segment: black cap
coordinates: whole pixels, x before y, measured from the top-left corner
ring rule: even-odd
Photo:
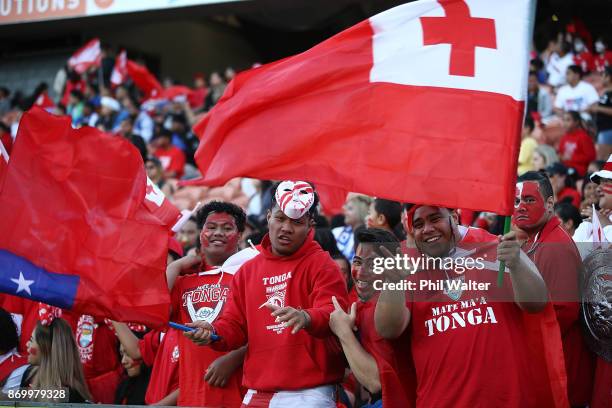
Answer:
[[[550,176],[558,174],[559,175],[567,175],[568,173],[568,168],[560,162],[556,162],[546,168],[546,173]]]

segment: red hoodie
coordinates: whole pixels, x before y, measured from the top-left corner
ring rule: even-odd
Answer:
[[[590,162],[596,159],[596,154],[594,142],[588,134],[582,129],[576,129],[576,130],[566,133],[561,139],[559,146],[559,154],[562,162],[565,166],[575,168],[581,177],[585,175]]]
[[[213,349],[224,351],[236,349],[248,343],[248,349],[244,364],[243,385],[254,390],[271,392],[285,390],[296,390],[315,387],[327,384],[338,383],[342,380],[345,366],[341,349],[329,327],[329,315],[334,309],[331,297],[336,296],[341,305],[346,308],[347,289],[342,274],[333,260],[313,239],[314,231],[311,231],[300,249],[291,256],[279,257],[272,253],[269,235],[265,236],[261,246],[261,254],[244,264],[232,280],[229,300],[222,315],[214,324],[215,331],[222,339],[212,344]],[[311,316],[311,324],[307,330],[301,330],[292,336],[290,328],[285,328],[272,317],[270,309],[262,305],[269,303],[303,309]]]

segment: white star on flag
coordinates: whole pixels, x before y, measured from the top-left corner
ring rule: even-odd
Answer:
[[[18,279],[13,278],[10,280],[18,285],[16,292],[17,293],[18,293],[22,291],[26,291],[31,297],[31,292],[30,287],[34,282],[34,280],[26,280],[24,277],[22,272],[20,271]]]

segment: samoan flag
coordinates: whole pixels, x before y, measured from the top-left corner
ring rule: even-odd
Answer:
[[[23,115],[8,166],[0,173],[0,291],[53,305],[79,313],[145,324],[152,327],[159,327],[168,322],[170,300],[165,275],[169,226],[160,220],[145,204],[147,178],[140,154],[126,139],[114,137],[88,127],[76,130],[71,127],[70,118],[50,115],[38,107]]]

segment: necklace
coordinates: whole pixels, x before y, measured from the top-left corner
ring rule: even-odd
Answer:
[[[540,243],[538,241],[540,234],[541,231],[538,231],[538,232],[534,238],[534,240],[531,245],[530,248],[525,251],[528,256],[535,252]],[[521,248],[525,245],[528,241],[527,241],[521,245]]]

